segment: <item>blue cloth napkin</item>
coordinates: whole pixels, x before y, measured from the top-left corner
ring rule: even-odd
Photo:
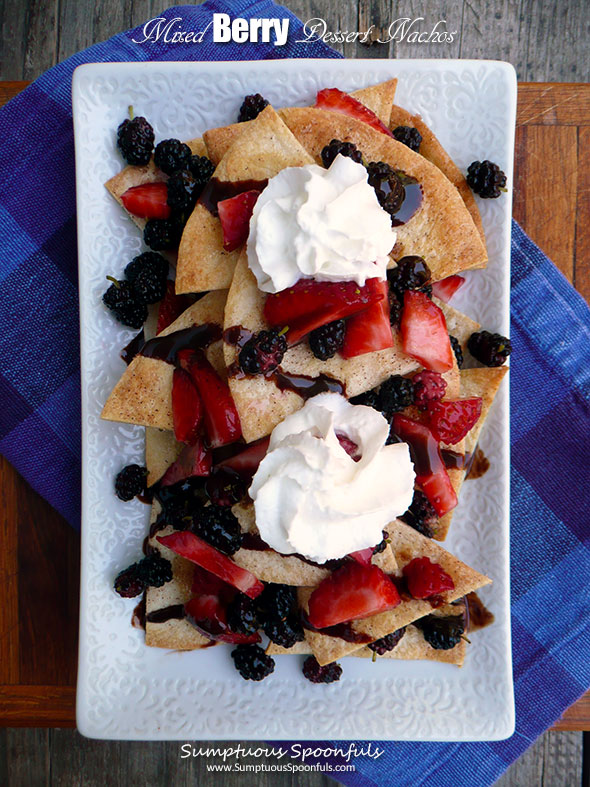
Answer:
[[[337,774],[344,783],[354,785],[489,785],[590,685],[589,554],[590,488],[590,312],[584,301],[515,223],[512,242],[512,323],[513,361],[511,374],[512,476],[512,602],[517,731],[508,741],[488,744],[434,744],[380,743],[386,753],[377,760],[357,758],[355,773]],[[282,48],[267,44],[173,44],[162,41],[139,46],[131,41],[142,37],[140,27],[93,46],[50,70],[0,110],[0,281],[0,321],[4,334],[0,349],[0,450],[19,471],[74,526],[79,528],[80,436],[77,285],[73,138],[71,114],[71,78],[74,67],[87,62],[133,60],[202,60],[340,56],[322,43],[294,44],[302,25],[290,12],[267,0],[210,0],[203,5],[172,8],[162,15],[168,20],[182,16],[184,29],[202,30],[216,11],[244,17],[275,17],[291,19],[289,43]]]

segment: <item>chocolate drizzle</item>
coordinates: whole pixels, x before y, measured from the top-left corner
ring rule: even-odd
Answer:
[[[446,468],[449,469],[460,469],[464,467],[466,458],[464,455],[449,449],[441,449],[441,455]]]
[[[301,614],[302,624],[307,630],[317,632],[324,635],[339,638],[351,643],[360,644],[366,644],[372,641],[372,637],[362,632],[358,632],[353,628],[351,623],[342,623],[320,629],[313,626],[306,615],[303,611]]]
[[[494,622],[494,615],[489,611],[475,592],[471,592],[465,597],[465,601],[467,616],[467,621],[466,630],[471,631],[478,630],[487,626]]]
[[[145,336],[143,328],[122,350],[120,354],[121,358],[128,366],[138,353],[140,353],[145,343]]]
[[[136,606],[133,611],[132,616],[131,623],[133,627],[145,630],[146,618],[146,593],[144,592],[142,596],[141,600]]]
[[[282,391],[287,390],[295,392],[305,400],[323,392],[333,392],[345,395],[345,384],[338,380],[322,373],[317,377],[310,377],[306,375],[297,375],[286,372],[279,368],[271,375],[277,386]]]
[[[205,324],[176,331],[165,336],[157,336],[147,341],[141,349],[140,354],[145,357],[154,358],[172,364],[176,363],[176,355],[180,350],[189,349],[204,349],[213,342],[221,338],[221,329],[217,325],[210,323]]]
[[[146,615],[145,620],[150,623],[163,623],[170,620],[182,620],[185,616],[185,611],[184,604],[175,604],[155,610],[153,610]]]
[[[490,462],[480,448],[476,447],[472,454],[466,455],[466,479],[474,480],[481,477],[486,473],[490,466]]]
[[[403,185],[405,192],[404,199],[400,208],[392,217],[392,226],[399,226],[404,224],[410,220],[418,210],[422,204],[423,196],[422,188],[419,182],[414,178],[402,172],[396,172]]]
[[[222,201],[252,190],[261,191],[266,187],[269,179],[259,180],[221,181],[214,177],[209,180],[199,198],[199,204],[201,204],[214,216],[218,216],[218,203]]]

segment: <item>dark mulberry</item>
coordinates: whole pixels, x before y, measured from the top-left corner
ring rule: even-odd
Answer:
[[[215,167],[213,163],[205,156],[192,155],[188,168],[191,173],[199,185],[202,187],[208,182],[214,173]]]
[[[371,389],[349,399],[350,403],[354,405],[362,405],[372,407],[373,409],[380,410],[379,401],[379,394],[377,390]]]
[[[131,165],[142,166],[147,164],[150,160],[154,143],[154,133],[152,127],[144,117],[139,116],[132,119],[126,119],[119,126],[117,132],[117,144],[126,162]]]
[[[250,635],[255,633],[259,627],[256,612],[255,602],[251,599],[242,593],[238,593],[235,598],[231,601],[227,608],[227,621],[231,629],[235,632]]]
[[[418,152],[422,141],[422,137],[419,131],[415,127],[405,126],[397,126],[392,132],[395,139],[404,144],[412,150]]]
[[[403,637],[407,627],[403,627],[388,635],[369,644],[368,647],[378,655],[384,655],[384,653],[392,651]]]
[[[238,362],[241,369],[248,374],[267,374],[275,370],[280,364],[287,349],[286,337],[275,330],[261,331],[246,342],[239,353]]]
[[[255,94],[251,94],[246,96],[240,108],[238,118],[238,122],[243,122],[255,119],[269,104],[269,103],[261,94],[257,93]]]
[[[126,267],[124,272],[127,278],[132,284],[134,290],[139,300],[148,304],[152,304],[161,300],[166,293],[169,268],[169,263],[163,256],[155,252],[146,252],[135,257]]]
[[[103,295],[103,302],[119,322],[126,326],[136,329],[141,328],[148,315],[147,307],[144,302],[140,301],[131,283],[126,281],[119,281],[111,277],[106,277],[113,282]]]
[[[345,331],[345,321],[341,319],[325,324],[310,332],[309,337],[309,345],[312,352],[315,357],[323,361],[333,357],[336,353],[344,345]]]
[[[312,683],[330,683],[339,681],[342,674],[342,667],[335,661],[321,667],[314,656],[309,656],[304,662],[302,670],[305,677]]]
[[[400,178],[394,170],[386,163],[382,162],[370,162],[367,166],[368,178],[368,182],[374,189],[381,207],[393,217],[400,210],[405,198],[405,188]]]
[[[463,615],[441,617],[443,616],[430,615],[415,621],[414,625],[421,630],[425,639],[434,649],[449,650],[455,647],[460,641],[465,629],[465,623]]]
[[[236,668],[244,679],[258,681],[262,680],[274,671],[275,663],[272,657],[268,656],[260,646],[253,644],[247,645],[240,645],[235,649],[231,653]]]
[[[135,496],[144,494],[146,490],[147,468],[134,464],[130,464],[123,468],[117,475],[115,481],[115,490],[117,497],[123,501],[131,501]]]
[[[423,491],[419,489],[415,489],[413,499],[409,509],[399,518],[403,521],[428,538],[432,538],[435,534],[438,521],[438,517],[435,510]]]
[[[143,580],[146,586],[159,587],[172,580],[173,573],[170,561],[160,555],[156,552],[143,558],[137,565],[138,576]]]
[[[413,404],[414,400],[414,386],[412,380],[395,374],[382,383],[379,392],[379,408],[386,418],[390,419],[394,413],[398,412]]]
[[[445,395],[447,384],[442,375],[436,372],[428,370],[424,370],[414,375],[412,379],[414,386],[414,401],[420,408],[425,408],[429,402],[440,401]]]
[[[461,369],[464,363],[464,359],[462,349],[459,340],[455,337],[449,334],[450,341],[457,363],[458,368]]]
[[[272,642],[284,648],[291,648],[296,642],[303,641],[304,637],[303,628],[298,616],[295,614],[291,614],[283,620],[272,618],[266,619],[262,625],[262,629]]]
[[[148,220],[145,226],[143,235],[145,244],[155,251],[176,249],[179,244],[183,228],[183,224],[179,217],[174,216],[168,219],[152,219]]]
[[[388,295],[389,301],[390,323],[393,328],[399,328],[402,312],[402,305],[400,301],[394,292],[390,290]]]
[[[498,165],[488,160],[481,161],[474,161],[469,165],[466,179],[468,184],[474,192],[483,198],[497,198],[505,188],[507,179],[505,173],[500,169]]]
[[[496,367],[502,366],[510,354],[512,349],[510,340],[499,334],[486,331],[472,333],[468,341],[468,349],[472,356],[481,363],[487,366]]]
[[[114,589],[119,595],[125,598],[131,598],[140,595],[145,589],[145,583],[139,576],[137,570],[138,564],[133,564],[118,574],[114,582]]]
[[[228,506],[212,505],[201,509],[197,514],[192,528],[195,534],[225,554],[232,555],[240,548],[242,540],[242,534],[238,520]]]
[[[248,485],[244,478],[235,471],[227,467],[221,467],[219,468],[214,468],[210,475],[206,478],[205,485],[205,491],[212,504],[219,506],[231,506],[240,501],[246,493]]]
[[[202,187],[188,169],[179,170],[171,175],[167,183],[168,194],[167,197],[167,203],[173,210],[181,212],[191,212],[201,192]]]
[[[428,285],[431,275],[430,269],[423,258],[419,256],[412,255],[403,257],[397,262],[397,267],[387,270],[387,276],[390,287],[402,305],[403,304],[405,291],[411,289],[421,289]],[[430,288],[430,296],[433,291]]]
[[[167,175],[171,175],[177,171],[183,169],[187,169],[191,160],[191,151],[189,146],[177,139],[168,139],[160,142],[156,147],[154,153],[154,161],[157,167]]]
[[[349,142],[343,142],[337,139],[332,139],[330,143],[323,148],[321,152],[321,156],[322,162],[325,168],[329,168],[338,154],[342,155],[349,158],[358,163],[362,164],[362,154],[354,144]]]

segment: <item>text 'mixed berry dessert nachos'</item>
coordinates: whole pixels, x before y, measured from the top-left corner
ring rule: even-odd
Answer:
[[[474,592],[491,581],[442,548],[464,479],[482,475],[489,463],[477,446],[480,430],[503,377],[510,340],[486,330],[448,304],[465,280],[462,271],[485,267],[488,255],[474,192],[485,198],[499,197],[507,179],[495,163],[474,161],[465,178],[421,119],[394,104],[396,79],[348,94],[334,87],[319,91],[314,107],[273,108],[260,93],[245,98],[237,122],[192,140],[157,139],[147,118],[130,113],[117,129],[117,145],[128,166],[105,185],[142,231],[147,250],[109,274],[103,304],[122,325],[140,331],[120,353],[128,366],[104,406],[102,418],[146,426],[146,464],[124,466],[113,483],[120,500],[142,499],[153,507],[143,556],[116,576],[113,589],[123,597],[141,598],[132,620],[145,629],[148,646],[189,650],[222,644],[242,678],[258,681],[272,674],[278,654],[302,654],[302,673],[311,683],[328,684],[341,679],[340,656],[430,660],[462,665],[471,632],[494,620]]]

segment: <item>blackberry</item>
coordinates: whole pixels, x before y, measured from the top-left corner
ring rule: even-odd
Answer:
[[[455,337],[449,334],[450,341],[459,369],[461,369],[463,365],[464,359],[462,349],[459,340]]]
[[[215,167],[213,163],[205,156],[193,155],[188,166],[189,170],[199,185],[202,187],[208,182],[214,173]]]
[[[181,212],[185,211],[189,212],[193,209],[197,199],[202,189],[200,185],[188,169],[179,170],[169,177],[167,184],[167,204],[174,210]]]
[[[368,178],[368,182],[374,189],[381,207],[393,217],[400,209],[404,201],[405,195],[405,189],[400,178],[397,174],[387,163],[381,161],[379,162],[370,162],[367,166]]]
[[[176,139],[169,139],[159,142],[154,151],[154,162],[158,168],[166,174],[171,175],[177,171],[188,167],[191,160],[191,151],[188,145]]]
[[[159,587],[172,580],[172,567],[170,561],[160,555],[156,552],[143,558],[137,565],[137,574],[144,582],[146,586]]]
[[[303,641],[304,637],[303,627],[297,614],[291,614],[285,620],[272,619],[268,619],[263,622],[262,627],[264,632],[273,643],[285,648],[291,648],[296,642]]]
[[[139,116],[132,119],[126,119],[119,126],[117,130],[117,144],[126,162],[131,165],[141,166],[149,163],[154,143],[154,133],[152,127],[144,117]]]
[[[421,408],[425,408],[429,402],[440,401],[445,395],[447,384],[441,374],[428,370],[424,370],[413,375],[414,393],[414,402]]]
[[[380,410],[379,401],[379,393],[374,389],[369,390],[349,399],[350,403],[356,405],[362,405],[371,407],[376,410]]]
[[[512,349],[510,340],[499,334],[486,331],[472,333],[468,341],[468,349],[472,356],[481,363],[487,366],[496,367],[503,365],[510,354]]]
[[[239,523],[229,507],[212,505],[200,509],[192,528],[196,535],[206,541],[220,551],[227,555],[232,555],[241,547],[242,535]]]
[[[409,126],[397,126],[392,132],[395,139],[404,144],[412,150],[418,152],[423,138],[417,128]]]
[[[241,369],[248,374],[267,374],[275,370],[280,364],[287,349],[287,342],[284,336],[274,329],[267,331],[261,331],[246,342],[239,353],[238,362]]]
[[[148,304],[152,304],[161,300],[166,292],[169,263],[163,256],[155,252],[144,252],[133,259],[126,267],[124,271],[127,278],[132,284],[135,292],[139,300]]]
[[[305,677],[312,683],[330,683],[339,681],[342,674],[342,667],[335,661],[321,667],[314,656],[309,656],[304,662],[302,670]]]
[[[454,648],[459,642],[465,630],[465,624],[463,615],[442,617],[433,615],[429,615],[425,617],[415,621],[414,625],[421,630],[426,641],[433,649],[448,650]]]
[[[140,595],[145,589],[145,583],[139,575],[137,570],[138,564],[133,564],[118,574],[114,582],[114,589],[119,595],[125,598],[131,598]]]
[[[398,328],[400,324],[402,312],[402,305],[396,294],[390,290],[388,295],[389,301],[390,323],[393,328]]]
[[[230,603],[227,608],[227,621],[233,632],[249,635],[254,634],[258,628],[258,623],[255,604],[252,600],[242,593],[238,593]]]
[[[253,644],[248,645],[240,645],[235,649],[231,653],[236,668],[244,679],[249,680],[259,681],[264,679],[274,671],[275,663],[272,657],[268,656],[260,646]]]
[[[358,163],[362,164],[362,154],[354,144],[349,142],[343,142],[337,139],[332,139],[330,143],[323,148],[321,152],[321,156],[322,162],[325,168],[329,168],[338,154],[342,155],[349,158]]]
[[[203,479],[198,477],[186,479],[175,484],[157,489],[157,498],[162,507],[162,511],[157,520],[164,525],[170,525],[179,530],[185,530],[191,528],[195,517],[203,507],[207,498]]]
[[[397,267],[387,270],[387,276],[390,287],[402,305],[403,304],[405,291],[411,289],[421,289],[426,285],[430,279],[431,275],[430,269],[422,257],[413,255],[409,255],[401,258],[397,263]],[[433,293],[430,288],[430,295]]]
[[[432,285],[428,284],[424,286],[419,288],[418,288],[420,292],[422,292],[426,294],[431,300],[432,298],[433,290]]]
[[[290,617],[296,608],[296,591],[294,587],[288,585],[272,583],[266,583],[262,593],[258,596],[257,601],[258,611],[259,617],[262,621],[275,620],[283,621]]]
[[[368,647],[378,655],[384,655],[384,653],[392,651],[403,637],[407,628],[405,626],[388,635],[368,644]]]
[[[413,404],[414,398],[414,386],[412,380],[395,374],[382,383],[379,392],[379,409],[388,419],[392,417],[394,413],[398,412]]]
[[[179,244],[183,229],[183,225],[178,216],[173,216],[168,219],[151,219],[146,222],[143,235],[144,241],[150,248],[156,251],[176,249]]]
[[[118,498],[126,502],[132,500],[135,496],[143,494],[146,490],[147,468],[134,464],[130,464],[123,468],[117,475],[115,481],[115,492]]]
[[[205,485],[205,491],[212,504],[218,506],[231,506],[238,502],[243,498],[247,491],[248,484],[238,473],[230,468],[222,467],[213,470],[210,475],[206,478]]]
[[[373,554],[377,554],[382,552],[386,549],[389,542],[389,538],[388,533],[384,530],[382,533],[383,537],[381,541],[373,548]]]
[[[500,169],[498,165],[488,160],[481,161],[474,161],[469,165],[466,179],[468,184],[474,192],[483,198],[497,198],[505,188],[507,179],[505,173]]]
[[[269,103],[261,94],[257,93],[255,94],[251,94],[246,96],[240,108],[238,116],[238,122],[243,122],[255,119],[269,104]]]
[[[438,521],[438,517],[434,508],[424,493],[419,489],[415,489],[412,502],[409,508],[400,518],[407,524],[428,538],[432,538],[435,534]]]
[[[321,326],[310,332],[309,337],[309,345],[312,352],[315,357],[323,361],[333,357],[336,353],[344,345],[345,331],[345,322],[342,318]]]
[[[113,314],[118,321],[124,325],[136,329],[140,329],[148,316],[147,306],[139,300],[131,283],[126,281],[118,281],[111,277],[106,277],[113,282],[103,295],[102,299],[104,304]]]

